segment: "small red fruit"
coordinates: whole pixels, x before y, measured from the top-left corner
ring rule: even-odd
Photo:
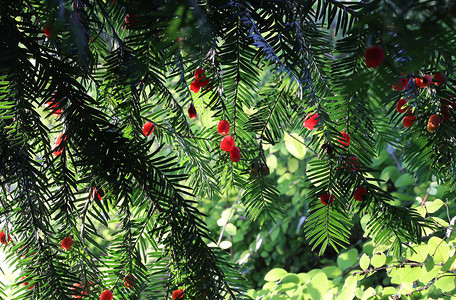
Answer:
[[[320,196],[320,200],[324,205],[328,205],[332,203],[334,200],[334,196],[329,194],[324,194]]]
[[[237,162],[241,159],[241,155],[240,148],[235,146],[234,146],[230,152],[230,158],[232,162]]]
[[[76,295],[72,295],[72,298],[81,298],[86,295],[87,295],[87,291],[83,291],[84,287],[83,285],[82,287],[82,283],[75,283],[71,289],[71,290],[75,290],[76,289],[81,290],[80,294],[82,295],[80,296]],[[89,288],[90,290],[90,285],[93,283],[89,281]]]
[[[131,274],[127,274],[126,276],[125,274],[124,281],[124,285],[125,287],[130,288],[134,287],[136,282],[136,277],[135,277]]]
[[[309,113],[306,117],[304,123],[304,125],[307,129],[312,130],[314,129],[318,121],[318,117],[319,117],[317,113],[313,114]]]
[[[196,80],[202,79],[206,77],[205,74],[203,77],[203,75],[205,72],[206,71],[201,68],[197,68],[195,71],[194,76]]]
[[[228,152],[232,150],[235,144],[235,142],[231,135],[227,135],[229,136],[225,136],[222,140],[220,146],[223,151],[227,151]]]
[[[188,110],[189,118],[192,119],[196,119],[197,115],[196,109],[194,105],[192,104],[194,103],[191,103]]]
[[[441,121],[439,116],[435,114],[433,114],[432,116],[431,114],[429,121],[428,120],[427,130],[432,133],[433,132],[435,132],[438,128],[440,124],[440,120]]]
[[[143,129],[142,130],[144,135],[147,136],[151,135],[154,130],[155,124],[151,122],[147,121],[149,122],[147,122],[143,125]]]
[[[8,233],[8,236],[6,236],[3,230],[0,233],[0,243],[7,245],[11,240],[11,237]]]
[[[374,46],[366,49],[364,56],[366,64],[367,67],[371,68],[375,68],[381,65],[384,59],[385,55],[384,50],[379,46]]]
[[[417,116],[406,116],[405,118],[404,116],[403,123],[402,121],[403,126],[408,128],[412,126],[415,121],[416,117]]]
[[[184,297],[184,291],[182,289],[179,289],[175,290],[172,294],[172,300],[181,299],[185,298]]]
[[[137,14],[126,14],[125,18],[125,22],[126,24],[130,24],[134,22],[137,16]]]
[[[354,195],[354,199],[358,201],[362,201],[366,199],[367,195],[367,191],[365,187],[359,187],[356,191]]]
[[[48,102],[45,104],[48,109],[52,111],[52,115],[55,117],[59,117],[60,116],[62,111],[58,107],[58,103]]]
[[[196,80],[195,80],[191,83],[190,88],[190,90],[194,92],[195,93],[199,92],[200,88],[200,83]]]
[[[260,172],[263,177],[270,175],[270,171],[268,167],[268,166],[265,165],[261,167]]]
[[[454,109],[456,106],[456,105],[455,101],[444,99],[446,98],[441,98],[441,105],[442,107],[441,112],[443,117],[445,121],[449,121],[450,117],[450,111]],[[452,97],[451,99],[453,99]]]
[[[22,282],[21,285],[21,286],[26,287],[28,288],[26,289],[32,289],[35,285],[36,284],[32,284],[30,287],[28,282]],[[20,281],[24,281],[23,280],[27,278],[24,276],[22,277],[21,277]]]
[[[438,86],[444,83],[446,80],[445,76],[441,73],[435,73],[433,77],[434,81],[433,79],[434,84]]]
[[[43,28],[43,30],[44,34],[48,37],[52,36],[51,35],[51,33],[52,29],[51,26],[47,25]]]
[[[421,88],[428,87],[432,82],[432,77],[430,75],[426,75],[421,78],[415,78],[416,85]]]
[[[407,112],[405,111],[409,108],[406,106],[405,105],[407,104],[407,100],[403,99],[400,99],[397,103],[397,104],[396,108],[397,112],[402,113]]]
[[[225,120],[220,120],[217,126],[217,130],[220,135],[227,135],[229,133],[230,127],[230,123]]]
[[[426,87],[431,85],[432,81],[432,77],[430,75],[426,75],[422,77],[422,82],[425,87],[426,85]]]
[[[343,138],[339,139],[339,143],[343,146],[341,147],[348,146],[349,146],[350,142],[350,138],[349,134],[348,134],[345,132],[341,132],[341,136],[342,134]]]
[[[63,148],[59,149],[61,150],[56,150],[60,145],[66,138],[63,133],[59,134],[59,135],[56,140],[53,148],[54,150],[53,152],[54,156],[58,156],[59,155],[63,152]]]
[[[63,250],[69,250],[72,246],[73,245],[73,241],[71,237],[67,237],[63,239],[61,243],[61,246]]]
[[[96,199],[95,198],[96,195],[99,201],[103,200],[102,199],[102,196],[101,195],[98,191],[97,188],[94,187],[91,194],[90,199],[92,200]]]
[[[409,81],[409,78],[402,78],[393,84],[392,86],[395,91],[401,91],[405,88],[406,88]]]
[[[348,159],[348,163],[352,165],[350,167],[351,171],[358,170],[359,170],[359,165],[360,163],[358,158],[354,156]]]
[[[113,298],[113,294],[110,290],[107,290],[103,291],[100,297],[100,300],[112,300]]]

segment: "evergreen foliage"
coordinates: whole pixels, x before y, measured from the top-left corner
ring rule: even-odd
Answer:
[[[304,143],[317,157],[307,166],[309,215],[304,228],[309,243],[322,254],[329,246],[337,251],[349,244],[350,231],[356,218],[368,216],[367,230],[377,244],[386,244],[394,257],[401,257],[405,242],[421,243],[424,232],[436,226],[413,208],[395,205],[393,196],[378,187],[371,164],[386,143],[404,151],[404,159],[417,184],[433,176],[448,187],[449,196],[455,191],[455,149],[454,57],[456,53],[455,4],[450,1],[370,1],[350,2],[314,0],[237,1],[63,0],[1,0],[0,5],[0,141],[1,219],[5,232],[13,237],[8,247],[9,258],[35,288],[21,290],[16,299],[63,299],[84,295],[93,300],[106,288],[113,291],[117,299],[168,299],[176,288],[184,288],[187,299],[246,299],[247,283],[223,251],[207,246],[214,241],[197,206],[200,196],[214,198],[235,188],[245,189],[240,201],[252,222],[268,223],[280,216],[284,200],[273,181],[261,172],[252,173],[253,166],[266,166],[266,148],[281,142]],[[231,133],[241,151],[242,161],[232,163],[227,152],[219,150],[221,138],[213,120],[229,120]],[[364,55],[368,47],[381,45],[386,59],[375,69],[366,67]],[[404,128],[395,103],[405,97],[416,120],[410,128]],[[417,83],[424,74],[444,73],[447,81],[424,88]],[[191,89],[197,67],[203,69],[208,83],[195,94]],[[430,115],[442,114],[441,126],[433,133],[425,129]],[[307,114],[319,114],[317,126],[311,131],[302,126]],[[117,230],[109,242],[97,229],[115,223]],[[368,191],[366,200],[357,203],[352,194],[361,185]],[[186,117],[188,107],[194,104],[201,124]],[[61,251],[59,243],[68,236],[75,242],[69,251]],[[145,138],[141,128],[146,121],[154,122],[153,133]],[[319,196],[328,193],[336,199],[329,205],[321,204]],[[400,92],[390,87],[402,78],[408,83]],[[135,286],[124,287],[124,276],[134,274]],[[344,143],[343,131],[351,138]],[[52,146],[59,133],[59,142]]]

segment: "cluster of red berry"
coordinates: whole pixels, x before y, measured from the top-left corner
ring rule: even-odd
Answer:
[[[197,68],[195,71],[194,75],[195,79],[191,84],[189,89],[195,93],[199,92],[201,88],[205,88],[208,84],[210,80],[206,78],[206,75],[204,75],[205,72],[206,71],[201,68]]]
[[[235,146],[235,142],[232,136],[227,134],[229,133],[230,128],[230,124],[225,120],[220,120],[217,126],[217,130],[220,135],[227,135],[223,138],[220,144],[220,146],[223,151],[230,152],[230,158],[232,162],[236,162],[240,161],[241,157],[241,152],[239,147]]]
[[[316,126],[318,122],[319,117],[317,113],[309,113],[306,117],[304,121],[304,126],[309,130],[313,130]],[[347,164],[350,171],[352,172],[359,169],[360,164],[359,160],[356,156],[348,157],[347,162],[343,162],[344,165],[342,167],[343,170],[347,170]],[[341,136],[338,141],[341,147],[348,147],[350,143],[350,135],[343,130],[340,134]],[[331,193],[325,193],[320,196],[320,200],[323,204],[327,205],[331,204],[334,200],[334,195]],[[361,201],[367,192],[363,186],[357,189],[354,195],[356,200]],[[322,149],[327,153],[331,155],[333,147],[326,143],[322,145]],[[369,54],[368,57],[378,56],[378,54]],[[383,56],[380,55],[380,56],[383,61]],[[368,64],[373,66],[373,63]],[[376,47],[374,51],[378,50]]]
[[[396,91],[407,91],[415,85],[416,88],[424,88],[441,85],[446,81],[445,76],[441,73],[436,73],[431,77],[430,75],[426,75],[419,77],[412,75],[402,78],[392,85],[392,88]],[[415,110],[412,106],[408,105],[409,96],[407,99],[399,99],[396,105],[396,111],[399,113],[405,113],[406,115],[402,122],[403,126],[407,128],[411,127],[414,123],[417,117]],[[427,129],[431,133],[436,131],[439,127],[441,122],[441,117],[436,114],[432,114],[429,119]],[[453,108],[453,103],[445,99],[442,99],[442,107],[441,114],[447,122],[449,119],[449,110]]]
[[[367,199],[367,189],[363,186],[359,186],[361,187],[356,188],[354,193],[353,198],[357,201],[362,201]],[[334,195],[331,193],[325,193],[321,195],[320,196],[320,201],[325,205],[330,205],[334,200]]]

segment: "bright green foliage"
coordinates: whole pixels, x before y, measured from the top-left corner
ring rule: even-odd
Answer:
[[[353,248],[339,254],[336,262],[327,261],[327,266],[304,273],[288,273],[282,269],[273,269],[263,278],[266,282],[260,290],[251,290],[247,293],[256,299],[262,294],[264,299],[386,299],[395,295],[404,297],[409,296],[413,299],[432,299],[445,298],[454,294],[456,287],[456,234],[452,233],[449,237],[443,240],[435,236],[431,237],[426,243],[409,245],[403,256],[397,260],[386,251],[387,247],[383,246],[373,247],[372,240],[364,244],[362,254]],[[438,199],[427,203],[430,208],[441,204],[442,200]],[[387,278],[378,285],[374,285],[377,275]],[[289,278],[299,278],[293,281]]]

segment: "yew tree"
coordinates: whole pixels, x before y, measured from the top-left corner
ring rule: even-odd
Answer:
[[[329,247],[338,251],[348,245],[355,217],[370,216],[367,227],[376,244],[387,244],[392,255],[400,255],[408,243],[420,243],[425,229],[436,225],[408,206],[398,205],[390,193],[380,188],[371,163],[385,145],[403,151],[403,161],[416,183],[434,178],[447,189],[451,202],[455,193],[456,104],[455,100],[456,4],[452,1],[410,1],[396,0],[347,2],[334,0],[208,1],[149,0],[0,0],[0,206],[1,242],[12,264],[22,273],[16,299],[119,299],[246,299],[247,282],[224,250],[210,246],[218,238],[208,230],[197,204],[202,197],[217,200],[219,196],[242,188],[238,202],[243,205],[251,222],[266,224],[279,219],[284,200],[268,173],[267,148],[278,143],[303,144],[316,156],[306,167],[309,192],[301,198],[310,205],[304,229],[308,244],[321,254]],[[101,229],[115,223],[115,232],[106,237]]]

